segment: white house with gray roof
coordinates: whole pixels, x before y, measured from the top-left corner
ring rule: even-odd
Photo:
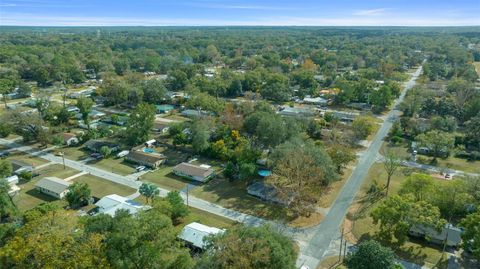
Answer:
[[[54,177],[45,177],[40,180],[35,184],[35,188],[39,191],[47,195],[60,199],[62,199],[68,191],[68,187],[69,187],[71,183],[61,179]]]
[[[225,230],[214,227],[207,226],[196,222],[192,222],[184,227],[182,231],[178,237],[186,242],[191,245],[202,250],[206,248],[206,243],[205,239],[209,236],[213,236],[224,232]]]
[[[150,207],[143,205],[128,198],[115,194],[110,194],[102,198],[95,204],[98,208],[98,212],[109,215],[113,217],[118,210],[126,210],[131,214],[135,214],[139,211],[149,209]]]

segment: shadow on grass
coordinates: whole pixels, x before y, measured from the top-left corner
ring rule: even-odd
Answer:
[[[48,195],[42,193],[35,189],[32,189],[25,192],[25,193],[33,197],[44,201],[45,202],[51,202],[59,200],[55,198]]]

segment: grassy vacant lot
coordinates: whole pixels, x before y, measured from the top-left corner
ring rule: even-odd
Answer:
[[[472,64],[474,64],[477,74],[480,75],[480,62],[475,62]]]
[[[184,179],[174,175],[172,171],[172,167],[167,166],[163,166],[157,170],[146,174],[141,177],[141,180],[153,183],[157,185],[162,188],[169,190],[182,190],[188,184],[194,184],[191,180]]]
[[[235,181],[231,182],[222,178],[218,177],[213,179],[206,184],[200,186],[191,191],[192,195],[210,202],[245,213],[262,217],[269,219],[286,219],[286,210],[281,206],[270,204],[249,195],[246,191],[247,183],[240,181]]]
[[[373,204],[368,204],[362,200],[374,180],[381,185],[386,183],[387,176],[382,163],[376,163],[371,168],[367,177],[357,197],[357,203],[351,207],[356,209],[349,212],[355,211],[355,214],[349,213],[349,223],[353,218],[351,232],[356,240],[366,240],[371,238],[376,239],[376,233],[378,230],[378,226],[374,225],[372,219],[369,215],[372,209],[376,206],[378,202]],[[390,246],[395,249],[396,254],[405,259],[418,264],[432,265],[438,262],[441,256],[441,248],[435,245],[422,241],[417,241],[412,239],[400,247]],[[389,196],[397,193],[407,174],[412,172],[411,169],[399,167],[399,169],[392,178],[390,187]]]
[[[318,265],[317,269],[346,269],[347,267],[343,265],[339,262],[339,257],[337,256],[331,256],[323,259],[323,261]]]
[[[78,182],[87,183],[92,191],[92,195],[98,198],[111,194],[117,194],[123,196],[127,196],[135,193],[135,189],[115,183],[92,175],[86,175],[75,178],[71,181]]]
[[[39,174],[38,178],[51,177],[56,177],[62,179],[64,179],[79,173],[79,171],[71,168],[67,167],[64,169],[63,165],[59,164],[52,164],[45,167],[35,171]]]
[[[18,151],[14,151],[10,153],[10,155],[5,159],[10,160],[15,160],[23,162],[33,166],[34,167],[38,166],[39,165],[47,163],[48,161],[45,160],[38,157],[36,157],[32,156],[27,153],[22,152]]]
[[[88,157],[89,157],[89,152],[85,150],[81,147],[65,147],[61,149],[58,150],[64,152],[64,156],[68,159],[77,161],[85,159]]]
[[[228,219],[208,212],[198,209],[190,207],[189,210],[190,210],[190,214],[182,220],[182,227],[192,222],[196,222],[201,223],[205,225],[220,228],[228,228],[236,224],[234,223],[237,223],[233,221]]]
[[[103,159],[99,161],[94,161],[87,163],[89,164],[107,171],[122,175],[127,175],[131,174],[135,172],[135,165],[127,162],[122,158],[110,158],[106,159]]]

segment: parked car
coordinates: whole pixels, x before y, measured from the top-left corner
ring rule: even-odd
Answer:
[[[144,170],[147,168],[144,166],[139,166],[135,168],[137,172],[139,172]]]

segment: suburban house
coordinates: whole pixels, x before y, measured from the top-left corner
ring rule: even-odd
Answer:
[[[305,116],[313,116],[315,113],[315,111],[307,108],[299,108],[291,107],[287,106],[280,109],[279,114],[285,116],[292,116],[296,117]]]
[[[225,230],[217,228],[204,225],[196,222],[192,222],[184,227],[178,237],[184,241],[189,245],[198,249],[204,250],[206,248],[206,244],[205,239],[209,236],[216,235],[225,231]]]
[[[285,200],[280,198],[277,192],[273,186],[266,185],[264,182],[255,182],[247,187],[247,193],[251,195],[266,201],[268,201],[280,204],[289,204]]]
[[[154,152],[153,149],[143,148],[140,149],[132,150],[125,156],[126,160],[142,165],[152,168],[157,168],[166,161],[166,156],[162,154]]]
[[[205,182],[210,179],[215,175],[215,170],[210,167],[212,166],[204,165],[196,165],[189,163],[184,162],[175,166],[173,169],[174,174],[178,176],[183,177],[197,181],[201,182]]]
[[[98,119],[103,117],[107,115],[103,112],[95,110],[91,110],[88,115],[89,115],[90,118],[94,119]],[[77,113],[76,116],[76,118],[80,120],[81,118],[82,120],[82,115],[81,113]]]
[[[172,105],[165,104],[163,105],[156,105],[156,112],[160,114],[169,113],[174,110],[174,106]]]
[[[89,97],[96,91],[96,87],[94,86],[92,86],[88,88],[87,89],[76,92],[71,93],[67,96],[72,99],[77,99],[81,97]]]
[[[98,153],[103,146],[107,146],[113,152],[115,152],[119,150],[119,146],[116,144],[108,141],[102,140],[89,140],[83,145],[90,150]]]
[[[359,116],[360,114],[356,112],[343,111],[331,110],[321,110],[320,114],[323,118],[324,117],[326,113],[331,113],[333,116],[334,117],[341,121],[346,122],[352,122],[355,118]]]
[[[39,191],[47,195],[60,199],[62,199],[68,191],[68,188],[70,184],[70,182],[65,181],[61,179],[54,177],[45,177],[37,182],[34,187]]]
[[[79,139],[78,138],[75,134],[71,133],[63,133],[63,137],[64,143],[65,144],[68,146],[77,145],[79,143]]]
[[[196,117],[207,116],[212,114],[206,111],[197,110],[189,109],[185,109],[187,110],[183,110],[181,113],[182,116],[193,118]]]
[[[121,196],[116,194],[110,194],[102,198],[95,204],[98,208],[98,212],[109,215],[113,217],[118,210],[126,210],[131,214],[135,214],[143,210],[149,209],[151,207],[145,206],[126,197]]]
[[[19,175],[23,172],[33,172],[33,167],[32,165],[22,161],[16,160],[10,160],[10,161],[12,165],[13,174],[15,175]]]
[[[328,104],[328,100],[321,97],[315,97],[315,98],[308,96],[307,96],[303,99],[303,103],[309,104],[318,105],[324,106]]]
[[[443,245],[446,239],[446,245],[450,247],[456,247],[460,245],[462,240],[461,237],[463,230],[452,225],[449,223],[444,226],[440,232],[437,231],[432,228],[428,227],[418,226],[413,226],[409,231],[409,235],[415,237],[419,237],[426,238],[430,242],[440,245]]]

